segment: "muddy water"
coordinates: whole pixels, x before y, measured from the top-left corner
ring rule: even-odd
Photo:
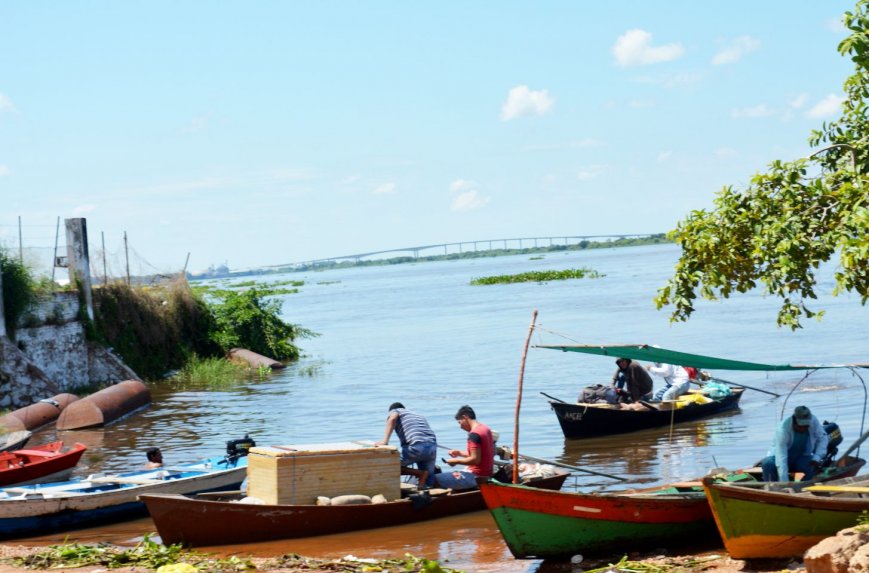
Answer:
[[[852,297],[821,298],[828,316],[796,333],[775,328],[775,303],[753,293],[718,304],[701,304],[689,324],[670,325],[666,314],[656,311],[650,299],[665,281],[678,253],[673,246],[551,254],[540,261],[522,257],[429,263],[272,277],[268,281],[305,279],[300,293],[283,297],[285,318],[322,334],[301,343],[307,355],[298,363],[264,378],[254,376],[219,388],[152,385],[153,406],[105,429],[62,433],[64,441],[82,441],[90,447],[77,473],[123,469],[143,464],[145,447],[160,445],[167,465],[223,453],[224,442],[249,432],[261,445],[380,439],[388,404],[397,400],[426,416],[444,446],[461,447],[464,437],[452,417],[461,404],[472,404],[480,419],[501,432],[502,441],[512,442],[519,362],[533,308],[539,310],[539,326],[532,343],[650,343],[686,351],[770,363],[867,362],[865,310]],[[527,361],[520,421],[520,447],[525,453],[628,479],[616,487],[669,482],[700,476],[712,467],[745,467],[764,456],[779,418],[798,404],[808,404],[820,417],[840,423],[847,443],[860,435],[865,393],[859,379],[847,371],[820,371],[801,384],[802,373],[718,373],[721,377],[781,394],[779,398],[748,390],[739,411],[699,422],[610,438],[565,440],[542,392],[573,401],[583,385],[608,381],[614,368],[611,359],[532,348]],[[380,557],[413,553],[444,560],[469,571],[525,571],[537,564],[512,560],[487,514],[481,513],[426,524],[323,538],[224,548],[229,552],[264,554],[292,551],[310,555]],[[591,267],[607,275],[602,279],[533,284],[469,287],[471,278],[536,270]],[[128,543],[155,529],[148,519],[73,534],[77,539],[106,539]],[[586,488],[614,487],[614,480],[586,475],[578,484]],[[38,433],[33,444],[55,437],[53,429]],[[63,540],[62,534],[28,541],[34,543]],[[830,291],[829,277],[824,276],[823,292]]]

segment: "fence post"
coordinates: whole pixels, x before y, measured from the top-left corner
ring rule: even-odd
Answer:
[[[86,224],[86,219],[82,218],[65,219],[67,246],[67,253],[70,281],[75,284],[81,294],[90,320],[94,320],[93,304]]]

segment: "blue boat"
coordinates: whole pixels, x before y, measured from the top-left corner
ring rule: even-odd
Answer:
[[[247,460],[245,447],[235,454],[211,458],[190,464],[109,474],[95,474],[69,481],[0,488],[0,538],[6,539],[51,531],[71,529],[109,522],[125,520],[148,515],[144,505],[138,498],[143,493],[188,494],[238,488],[246,476]],[[236,441],[230,441],[227,448]]]

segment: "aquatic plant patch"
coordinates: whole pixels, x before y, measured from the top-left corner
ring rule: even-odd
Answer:
[[[600,278],[606,276],[593,269],[583,268],[579,269],[575,269],[543,271],[534,271],[510,275],[498,275],[473,279],[469,284],[474,285],[508,284],[526,282],[545,282],[559,280],[590,278]]]

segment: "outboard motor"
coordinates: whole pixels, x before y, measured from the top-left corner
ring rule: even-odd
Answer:
[[[233,463],[240,458],[248,455],[250,448],[257,446],[255,442],[247,433],[244,437],[245,438],[229,440],[226,443],[226,454],[225,458],[228,463]]]
[[[838,451],[838,446],[842,443],[843,439],[841,431],[837,423],[831,422],[825,420],[822,425],[828,436],[828,445],[826,454],[822,462],[822,468],[831,465]]]

